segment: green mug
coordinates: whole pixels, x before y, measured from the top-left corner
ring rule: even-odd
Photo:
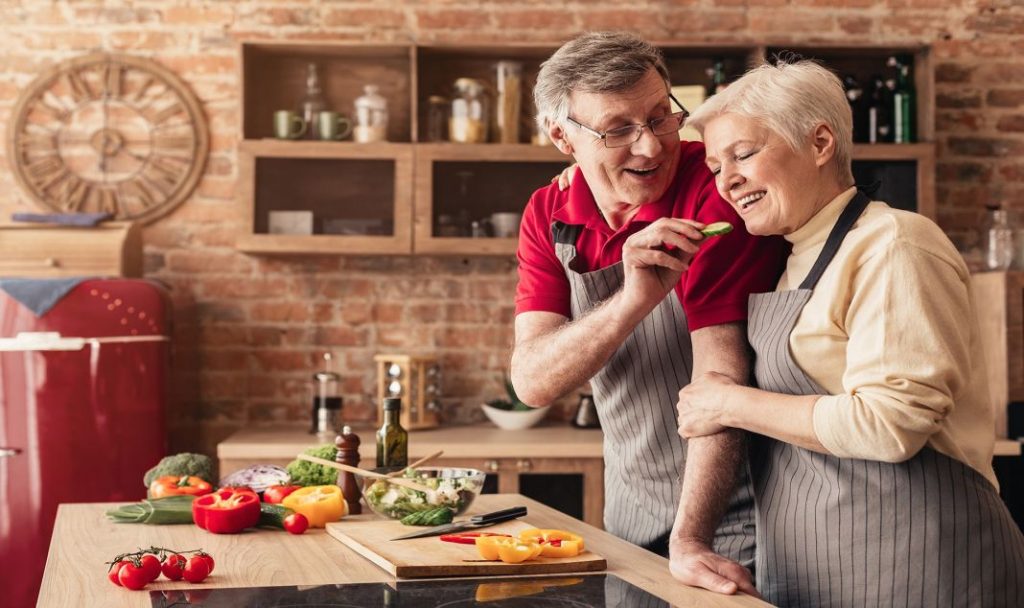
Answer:
[[[332,111],[321,111],[318,115],[319,138],[322,140],[341,140],[347,137],[351,133],[352,127],[351,121],[340,113]]]
[[[274,113],[274,134],[277,139],[296,139],[302,136],[306,131],[307,126],[303,118],[295,112],[286,110],[279,110]]]

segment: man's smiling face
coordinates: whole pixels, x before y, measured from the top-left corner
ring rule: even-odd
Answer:
[[[608,148],[592,134],[572,124],[552,128],[552,137],[563,151],[572,153],[603,212],[618,214],[658,200],[667,191],[675,175],[678,163],[679,136],[676,132],[656,137],[647,127],[636,142],[622,147]],[[571,95],[569,116],[574,120],[599,132],[603,132],[628,125],[641,124],[672,113],[666,83],[652,67],[636,85],[624,91],[611,93],[595,93],[575,92]]]

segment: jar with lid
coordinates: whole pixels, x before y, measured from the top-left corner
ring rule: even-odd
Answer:
[[[519,143],[519,135],[522,92],[522,63],[515,61],[498,61],[497,66],[497,88],[496,121],[499,142],[512,144]]]
[[[986,270],[999,271],[1009,270],[1014,259],[1014,242],[1013,235],[1014,231],[1007,211],[997,204],[986,205],[987,212],[981,233],[984,258],[984,266]]]
[[[451,116],[449,120],[449,138],[451,142],[466,143],[485,143],[488,139],[488,131],[490,115],[484,84],[478,80],[469,78],[460,78],[455,81],[455,91],[451,105]]]
[[[364,85],[364,94],[357,98],[354,103],[355,109],[355,126],[353,130],[353,139],[360,143],[369,143],[386,141],[388,118],[387,100],[379,92],[379,87],[375,85]]]
[[[323,369],[314,374],[314,392],[312,406],[312,418],[311,433],[316,434],[319,440],[323,442],[333,442],[335,437],[342,430],[341,413],[343,405],[343,399],[339,393],[340,375],[332,370],[332,353],[324,353],[323,358],[325,363]]]
[[[448,140],[448,115],[450,106],[450,102],[447,98],[437,95],[433,95],[428,98],[427,111],[427,123],[426,141],[433,142],[442,142]]]

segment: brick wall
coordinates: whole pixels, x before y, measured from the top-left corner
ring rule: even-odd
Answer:
[[[374,389],[373,353],[391,349],[442,353],[450,417],[476,416],[475,404],[497,393],[509,351],[515,274],[511,259],[458,259],[419,257],[268,259],[238,254],[232,246],[247,211],[236,195],[238,120],[237,42],[242,39],[357,40],[382,42],[478,40],[557,42],[586,29],[629,28],[650,38],[740,42],[824,41],[923,42],[934,46],[936,70],[939,222],[949,232],[962,235],[977,223],[982,204],[997,199],[1019,208],[1024,183],[1024,4],[1018,0],[699,0],[612,2],[567,2],[557,7],[543,0],[280,0],[250,1],[186,0],[90,1],[0,0],[0,123],[5,124],[20,89],[48,64],[94,50],[115,50],[156,58],[182,76],[202,100],[212,132],[211,159],[195,194],[174,213],[146,228],[147,273],[172,285],[175,308],[175,407],[171,413],[172,449],[212,450],[215,443],[236,428],[249,423],[306,422],[310,375],[322,351],[332,349],[341,359],[347,418],[370,419]],[[16,186],[0,150],[0,216],[32,207]]]

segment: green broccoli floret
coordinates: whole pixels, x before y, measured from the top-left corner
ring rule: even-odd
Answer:
[[[215,466],[211,458],[203,454],[195,453],[180,453],[162,458],[157,465],[147,471],[143,478],[147,489],[157,477],[169,475],[180,476],[187,475],[199,477],[212,484],[216,484]]]
[[[286,469],[290,476],[292,484],[304,486],[331,485],[337,484],[338,476],[338,471],[332,468],[306,461],[297,459],[288,464]],[[334,462],[337,452],[337,446],[326,444],[304,450],[305,454]]]

